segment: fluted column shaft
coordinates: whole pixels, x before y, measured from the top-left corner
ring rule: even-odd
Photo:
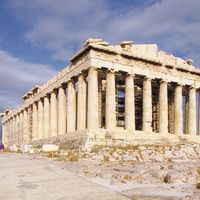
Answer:
[[[51,114],[49,115],[51,115],[50,120],[50,127],[51,137],[56,136],[57,136],[58,128],[58,114],[57,110],[58,106],[57,97],[56,91],[53,91],[51,94],[51,101],[50,99],[51,111],[50,109]]]
[[[161,134],[165,134],[168,133],[168,94],[167,83],[166,81],[162,81],[160,82],[159,99],[159,131]]]
[[[17,114],[16,117],[16,144],[19,145],[19,114]]]
[[[198,92],[198,133],[200,136],[200,89]]]
[[[61,135],[66,133],[66,122],[67,124],[66,117],[66,91],[64,87],[62,86],[61,86],[58,91],[58,134]]]
[[[74,132],[76,129],[76,94],[74,82],[71,79],[68,83],[67,96],[67,132]]]
[[[181,134],[183,134],[183,118],[182,101],[182,86],[180,85],[176,85],[175,89],[174,102],[175,109],[174,126],[174,133],[178,135]]]
[[[8,137],[9,143],[9,147],[12,143],[12,120],[10,117],[9,121],[8,130],[9,132]]]
[[[81,130],[86,129],[86,83],[83,75],[81,73],[78,78],[78,103],[77,110],[78,108],[77,115],[77,130]]]
[[[12,136],[13,144],[17,145],[16,144],[16,116],[13,116],[13,138]]]
[[[130,131],[134,131],[135,129],[135,105],[134,88],[134,76],[132,74],[128,74],[126,77],[125,82],[125,129],[126,129]]]
[[[29,140],[29,124],[28,120],[29,122],[28,113],[28,109],[25,109],[23,112],[24,123],[23,124],[23,144],[28,144]]]
[[[6,144],[6,138],[7,134],[6,131],[6,126],[4,122],[2,125],[2,142],[5,146]]]
[[[115,129],[116,125],[116,102],[115,85],[115,75],[113,71],[108,71],[106,75],[106,128],[109,129]]]
[[[144,80],[143,85],[143,123],[142,128],[144,132],[152,132],[152,92],[151,79],[146,77]]]
[[[87,126],[90,131],[95,130],[98,128],[98,70],[92,67],[89,69],[88,76],[88,105]]]
[[[44,109],[42,100],[40,99],[38,102],[38,139],[43,139],[44,129],[44,125],[43,127],[44,123]]]
[[[197,131],[196,130],[197,126],[196,128],[196,89],[194,87],[190,87],[189,90],[189,95],[188,110],[188,134],[195,135],[196,135]]]
[[[20,120],[20,129],[19,142],[21,146],[23,143],[23,125],[24,121],[23,116],[23,112],[20,112],[20,118],[19,116]]]
[[[32,133],[33,141],[38,139],[38,111],[37,104],[35,101],[33,104],[32,120]]]
[[[50,137],[50,101],[49,96],[45,96],[44,99],[44,138],[46,138]]]

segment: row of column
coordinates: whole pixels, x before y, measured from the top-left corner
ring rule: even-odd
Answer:
[[[135,129],[135,110],[134,87],[134,77],[132,74],[128,74],[125,79],[125,129],[132,131],[136,130]],[[115,99],[115,73],[111,70],[107,73],[106,78],[107,85],[106,88],[106,129],[114,129],[116,126]],[[151,84],[152,80],[146,76],[143,83],[143,109],[142,130],[145,132],[152,132],[152,86]],[[168,133],[168,85],[167,81],[161,80],[159,88],[159,121],[158,123],[159,133],[163,134]],[[174,119],[175,119],[174,126],[174,134],[183,134],[183,120],[182,89],[182,85],[177,84],[175,88],[174,103],[175,114]],[[187,133],[195,135],[197,133],[196,112],[196,89],[193,87],[189,87],[188,115],[186,119],[187,123]]]
[[[36,102],[32,105],[22,111],[15,116],[9,119],[4,125],[3,131],[4,135],[8,135],[7,140],[11,144],[17,144],[28,143],[32,140],[37,140],[55,136],[64,134],[67,132],[73,132],[77,130],[81,130],[86,129],[86,127],[90,130],[95,130],[98,126],[98,74],[97,69],[91,67],[88,72],[87,81],[85,79],[84,75],[81,73],[78,77],[78,92],[76,96],[76,90],[75,83],[72,79],[67,82],[67,88],[63,85],[53,91]],[[19,115],[23,119],[17,121]],[[19,131],[18,126],[23,126]],[[88,87],[86,86],[88,81]],[[30,120],[30,115],[32,117]],[[14,137],[19,137],[18,139]]]
[[[17,143],[28,143],[31,139],[30,135],[32,135],[33,140],[41,139],[55,136],[69,132],[79,131],[84,129],[95,130],[99,127],[98,120],[99,111],[98,110],[98,72],[96,68],[91,67],[88,71],[87,82],[83,74],[78,75],[78,94],[76,97],[76,90],[74,81],[70,79],[67,83],[67,93],[64,85],[61,86],[42,98],[37,102],[35,102],[28,108],[19,113],[4,124],[3,131],[8,134],[7,140],[13,141],[17,141]],[[106,74],[106,125],[106,129],[114,130],[116,127],[116,111],[115,72],[112,70],[108,70]],[[125,129],[131,131],[135,131],[135,106],[134,83],[134,75],[128,73],[125,78]],[[143,84],[143,111],[142,128],[144,132],[152,132],[152,93],[151,78],[145,77]],[[166,81],[161,80],[159,88],[159,133],[168,133],[168,89]],[[183,134],[183,120],[182,97],[182,85],[177,84],[175,88],[174,103],[175,113],[174,134]],[[187,125],[189,134],[196,134],[196,91],[194,87],[189,88],[188,115]],[[32,116],[31,123],[30,120],[30,116]]]

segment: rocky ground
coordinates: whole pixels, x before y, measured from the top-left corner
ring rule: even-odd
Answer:
[[[189,145],[163,146],[130,146],[132,145],[113,147],[92,147],[89,152],[80,152],[77,150],[61,150],[58,152],[53,152],[43,153],[36,150],[37,154],[31,154],[31,158],[46,157],[43,159],[48,159],[59,164],[65,170],[97,184],[104,186],[112,191],[116,191],[132,199],[158,199],[162,200],[167,199],[200,200],[200,146],[188,144]]]

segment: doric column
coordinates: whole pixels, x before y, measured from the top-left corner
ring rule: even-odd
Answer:
[[[78,108],[77,113],[77,130],[81,130],[86,129],[86,84],[83,74],[80,74],[78,78],[78,101],[77,101],[78,103],[77,110]]]
[[[23,144],[28,144],[29,140],[29,121],[28,114],[28,110],[26,107],[23,112],[24,123],[23,124]]]
[[[64,87],[65,86],[60,86],[59,90],[58,91],[58,134],[61,135],[66,133],[66,122],[67,124],[66,117],[66,91]]]
[[[134,88],[134,76],[131,74],[127,74],[125,81],[125,129],[126,129],[132,132],[135,130],[135,105]]]
[[[67,96],[67,132],[74,132],[76,129],[76,96],[75,85],[73,81],[71,80],[68,81]]]
[[[19,115],[20,127],[19,141],[20,145],[24,144],[23,143],[23,120],[24,122],[23,117],[23,112],[21,111]]]
[[[32,135],[33,141],[38,139],[38,113],[37,102],[34,102],[33,105],[32,109],[33,107],[32,120]]]
[[[7,136],[6,131],[6,127],[5,123],[2,123],[2,142],[4,145],[5,147],[6,141],[6,134]]]
[[[16,144],[19,145],[19,112],[16,116]]]
[[[7,122],[7,136],[8,144],[8,148],[10,145],[10,119],[8,119]]]
[[[44,109],[42,100],[41,98],[38,102],[38,139],[43,139],[44,129],[44,125],[43,127],[44,123]]]
[[[47,94],[44,98],[44,138],[46,138],[50,137],[50,100],[48,95]]]
[[[13,145],[13,117],[11,117],[10,120],[10,145]]]
[[[177,84],[175,88],[174,103],[175,108],[174,127],[174,133],[178,135],[181,134],[183,134],[183,119],[182,102],[182,85]]]
[[[198,92],[198,133],[200,136],[200,89]]]
[[[96,68],[91,67],[89,70],[88,75],[88,107],[87,124],[87,128],[92,131],[92,130],[96,130],[98,127],[98,72]]]
[[[50,104],[51,108],[50,109],[50,131],[51,137],[56,136],[57,136],[58,122],[58,114],[57,110],[58,106],[57,97],[57,93],[56,91],[52,91],[51,95]]]
[[[152,132],[152,92],[151,79],[146,77],[145,79],[144,77],[143,88],[143,123],[142,128],[144,132]]]
[[[106,75],[106,128],[111,130],[115,129],[116,125],[116,103],[115,80],[115,75],[114,71],[109,70]]]
[[[159,131],[161,134],[165,134],[168,133],[168,93],[167,95],[168,91],[167,86],[168,86],[167,82],[162,80],[160,83],[159,96]]]
[[[196,89],[194,87],[190,87],[189,90],[189,95],[188,110],[188,134],[195,135],[196,135],[197,131],[196,130]]]
[[[14,145],[14,134],[15,128],[14,125],[15,127],[14,121],[15,123],[14,117],[13,115],[11,122],[12,122],[11,129],[11,144]]]
[[[12,134],[13,138],[12,136],[13,144],[17,145],[16,144],[16,116],[13,116],[13,136]]]

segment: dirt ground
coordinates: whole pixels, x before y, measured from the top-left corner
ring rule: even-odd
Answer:
[[[0,199],[3,200],[83,200],[81,199],[94,200],[98,199],[107,200],[115,199],[118,200],[124,200],[129,199],[121,194],[95,183],[81,177],[67,170],[62,163],[53,161],[44,157],[27,155],[12,153],[0,153]]]
[[[184,146],[166,147],[146,147],[112,148],[103,148],[95,147],[88,152],[70,151],[61,151],[58,153],[20,154],[22,153],[0,153],[0,179],[1,184],[0,191],[1,199],[6,200],[15,199],[19,200],[32,199],[64,200],[83,199],[110,199],[161,200],[200,200],[200,147],[195,145],[182,145]]]

